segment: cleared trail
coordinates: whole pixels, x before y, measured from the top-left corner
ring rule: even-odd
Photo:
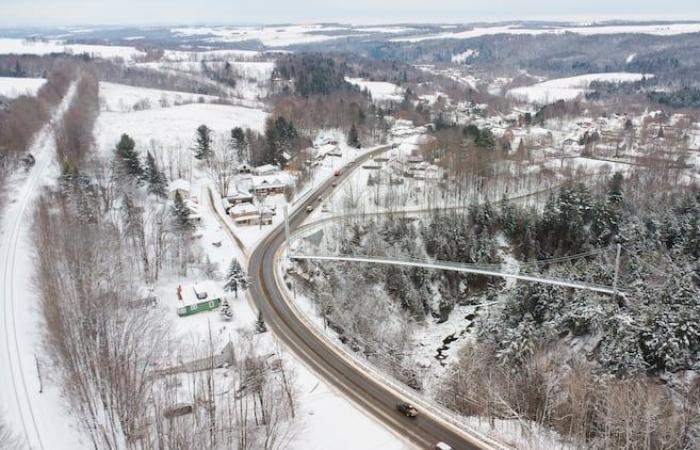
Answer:
[[[45,449],[55,448],[52,438],[59,420],[55,417],[52,423],[47,423],[46,416],[57,408],[46,408],[47,401],[52,402],[60,400],[56,392],[39,394],[40,384],[37,374],[37,362],[35,355],[39,341],[40,327],[38,298],[34,295],[33,272],[33,246],[30,240],[31,219],[29,214],[42,184],[52,179],[51,168],[55,161],[55,146],[53,124],[62,117],[75,94],[76,86],[74,81],[48,123],[38,132],[30,149],[36,161],[25,177],[10,189],[11,200],[6,207],[0,227],[0,274],[2,281],[0,292],[3,330],[0,348],[0,377],[4,382],[0,392],[0,404],[11,425],[19,425],[23,438],[32,448]]]

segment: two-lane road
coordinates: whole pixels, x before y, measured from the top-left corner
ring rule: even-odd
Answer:
[[[432,412],[419,407],[419,416],[414,419],[406,418],[396,410],[396,404],[406,398],[385,382],[352,362],[334,344],[318,335],[299,317],[283,292],[276,275],[279,252],[285,241],[284,224],[280,224],[258,246],[250,257],[249,273],[253,279],[250,294],[271,330],[292,352],[320,376],[335,387],[356,404],[418,448],[433,448],[437,442],[443,441],[449,444],[456,450],[489,449],[498,447],[487,444],[440,418]],[[341,175],[328,180],[317,188],[304,203],[299,205],[289,218],[290,232],[302,223],[306,216],[305,207],[312,204],[320,196],[326,197],[334,188],[333,184],[341,182],[366,161],[391,148],[385,145],[360,157],[352,166],[347,166]]]

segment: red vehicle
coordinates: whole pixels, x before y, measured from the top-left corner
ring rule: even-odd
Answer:
[[[340,176],[342,172],[340,169],[336,169],[334,173],[334,176]]]

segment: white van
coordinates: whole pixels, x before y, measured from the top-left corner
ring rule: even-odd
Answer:
[[[453,450],[451,446],[443,442],[438,442],[435,446],[435,450]]]

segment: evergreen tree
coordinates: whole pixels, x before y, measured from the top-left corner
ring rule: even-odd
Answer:
[[[175,196],[174,203],[172,210],[175,217],[175,225],[178,230],[185,231],[195,228],[189,218],[190,212],[189,208],[185,204],[183,198],[178,191]]]
[[[115,149],[116,157],[126,174],[139,179],[143,178],[144,172],[139,157],[138,153],[135,149],[135,143],[133,139],[126,134],[122,134],[120,140],[117,144]]]
[[[239,262],[235,258],[231,261],[226,278],[226,284],[224,285],[224,289],[229,292],[234,292],[237,298],[238,291],[248,289],[249,281]]]
[[[165,175],[158,167],[152,154],[148,151],[145,172],[145,178],[148,183],[148,192],[162,198],[166,197],[167,180]]]
[[[247,159],[247,146],[245,134],[244,130],[240,127],[236,127],[231,130],[231,146],[235,151],[238,162],[243,161]]]
[[[285,161],[284,152],[290,153],[295,141],[299,138],[298,133],[293,123],[281,116],[274,119],[270,118],[266,123],[265,135],[266,145],[266,151],[263,160],[264,163],[282,163]]]
[[[196,131],[196,142],[195,157],[200,160],[207,160],[212,157],[213,153],[211,146],[211,130],[205,125],[200,125]]]
[[[360,148],[361,146],[359,139],[358,132],[356,128],[355,124],[353,124],[349,132],[347,139],[347,144],[352,147],[355,148]]]
[[[623,197],[623,193],[622,184],[624,180],[622,173],[616,172],[611,178],[608,183],[608,203],[613,205],[618,206],[622,203]]]

